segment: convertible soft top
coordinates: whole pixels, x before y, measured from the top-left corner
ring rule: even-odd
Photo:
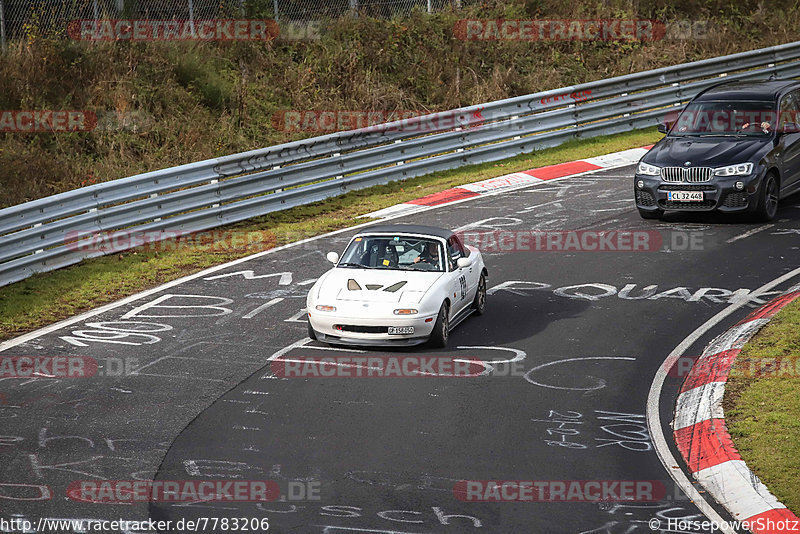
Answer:
[[[405,224],[386,224],[382,225],[377,225],[365,228],[360,231],[357,235],[367,235],[373,233],[396,233],[415,234],[436,236],[447,240],[453,235],[452,231],[437,227],[421,225]]]

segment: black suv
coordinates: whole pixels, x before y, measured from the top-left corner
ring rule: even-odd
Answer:
[[[666,135],[639,161],[634,178],[635,202],[641,216],[647,219],[660,218],[666,210],[738,212],[757,213],[760,219],[771,220],[776,215],[778,200],[800,190],[800,82],[795,81],[724,82],[700,93],[678,114],[667,118],[658,130]]]

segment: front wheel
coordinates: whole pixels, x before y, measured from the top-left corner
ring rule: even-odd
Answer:
[[[431,346],[437,348],[443,348],[447,346],[449,335],[449,307],[446,302],[442,304],[440,309],[429,341]]]
[[[481,274],[477,290],[472,306],[476,315],[482,315],[485,313],[486,303],[486,283],[485,276]]]
[[[770,221],[774,219],[776,215],[778,206],[779,190],[777,179],[774,174],[768,174],[765,178],[759,196],[757,208],[756,212],[759,219],[763,221]]]
[[[317,340],[317,336],[315,331],[312,326],[309,319],[308,324],[308,337],[313,340]]]

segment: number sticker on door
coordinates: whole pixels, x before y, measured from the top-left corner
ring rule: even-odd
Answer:
[[[467,292],[467,287],[466,280],[464,275],[463,275],[459,277],[459,278],[461,297],[462,300],[466,298]]]

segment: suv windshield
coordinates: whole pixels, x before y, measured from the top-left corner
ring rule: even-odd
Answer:
[[[724,135],[745,136],[765,136],[774,131],[777,121],[776,102],[764,101],[751,101],[747,102],[729,101],[701,101],[690,103],[676,119],[669,135],[680,136],[690,135],[695,136],[711,135],[716,136]]]
[[[441,244],[437,240],[418,237],[400,236],[359,236],[352,240],[343,254],[338,267],[368,268],[398,270],[444,271],[443,256]]]

